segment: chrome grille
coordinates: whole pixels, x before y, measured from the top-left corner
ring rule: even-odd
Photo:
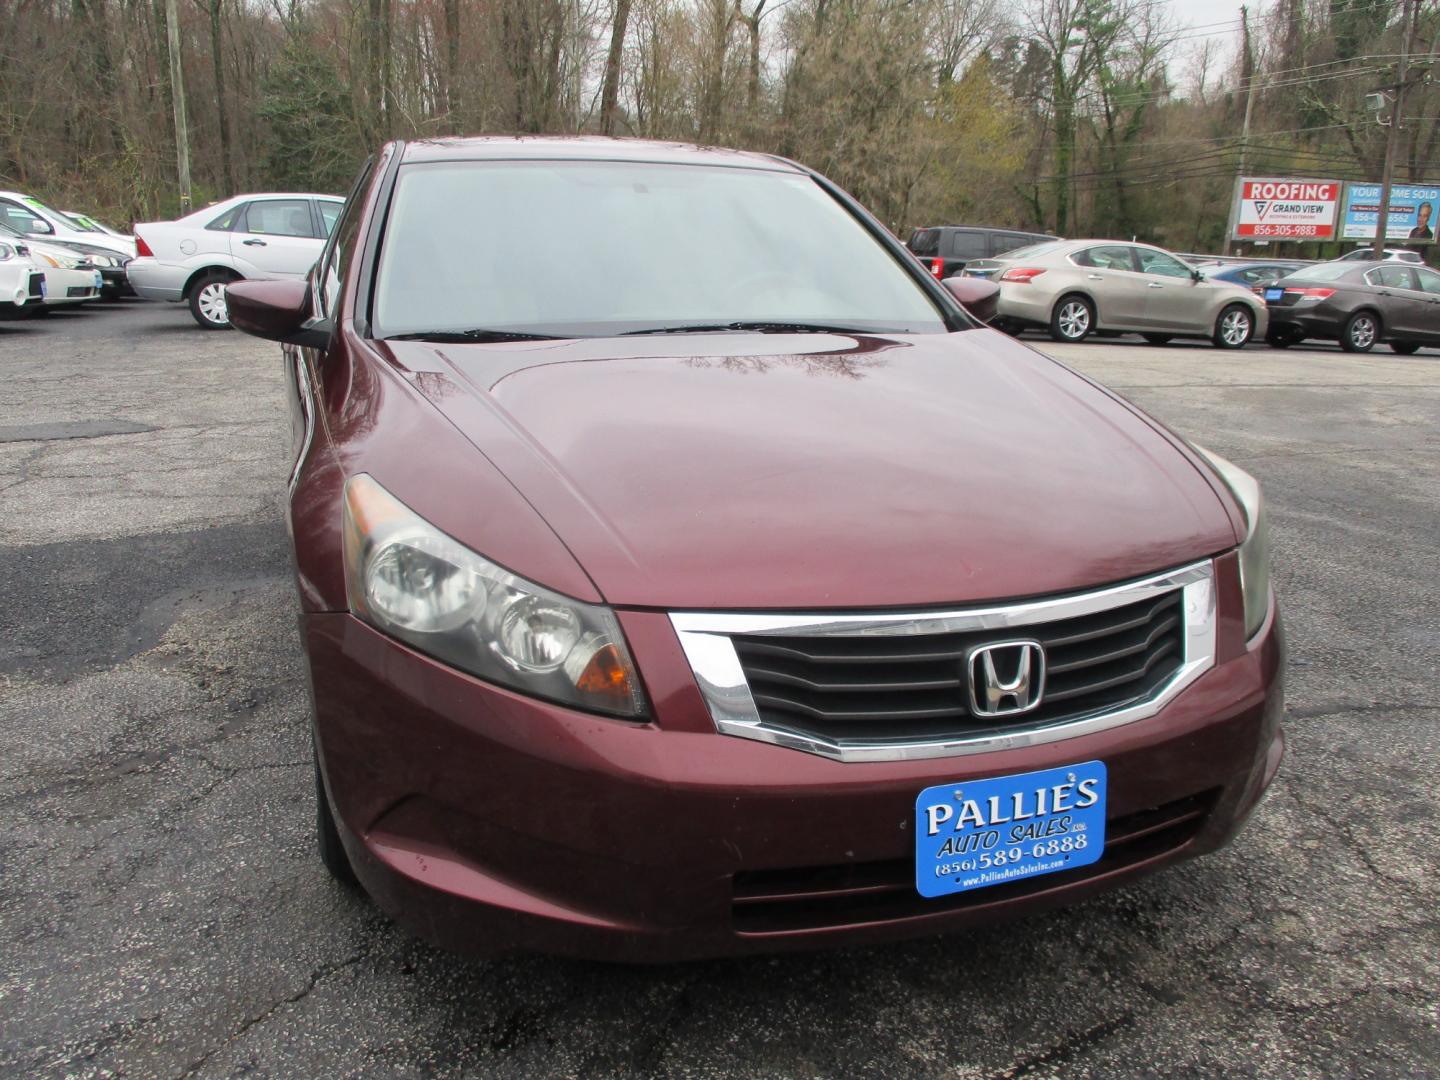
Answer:
[[[1130,722],[1151,714],[1213,664],[1215,627],[1212,564],[1205,562],[1147,579],[1092,592],[1010,605],[948,612],[799,615],[675,614],[671,617],[719,731],[848,760],[879,760],[959,754],[1041,743]],[[1047,660],[1043,698],[1035,709],[1005,718],[975,716],[970,707],[966,658],[972,648],[1018,637],[1041,643]]]
[[[761,719],[769,725],[833,739],[915,739],[992,729],[996,720],[970,714],[965,659],[970,649],[997,640],[993,630],[903,637],[781,637],[739,634],[731,638]],[[1085,616],[1027,627],[1027,635],[1040,642],[1046,653],[1045,687],[1040,707],[1010,720],[1018,724],[1052,723],[1141,701],[1174,675],[1184,658],[1182,593],[1178,588],[1160,597]]]

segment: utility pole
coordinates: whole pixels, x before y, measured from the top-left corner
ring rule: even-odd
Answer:
[[[181,56],[177,6],[176,0],[166,0],[167,37],[171,77],[181,210],[181,217],[189,213],[191,204],[191,189],[188,132]]]
[[[1237,169],[1237,183],[1243,179],[1255,96],[1255,72],[1250,50],[1250,38],[1248,24],[1248,10],[1246,6],[1241,6],[1241,16],[1243,47],[1245,51],[1244,66],[1247,73],[1247,93]],[[1222,247],[1222,255],[1229,257],[1232,249],[1232,234],[1234,230],[1234,221],[1233,216]]]
[[[1382,177],[1378,220],[1372,252],[1373,259],[1383,260],[1387,239],[1391,193],[1395,159],[1399,150],[1401,126],[1404,118],[1403,105],[1407,87],[1409,58],[1412,42],[1414,0],[1402,0],[1402,39],[1397,79],[1394,90]]]

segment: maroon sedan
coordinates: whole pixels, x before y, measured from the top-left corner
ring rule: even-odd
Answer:
[[[389,144],[365,169],[310,281],[238,283],[228,293],[235,326],[285,343],[296,432],[288,508],[313,696],[321,854],[338,877],[354,876],[393,917],[432,941],[488,952],[522,948],[646,961],[883,940],[946,931],[1076,900],[1228,841],[1260,798],[1282,759],[1281,632],[1269,581],[1260,491],[1248,474],[1178,438],[1125,401],[983,323],[995,286],[972,280],[937,282],[866,211],[820,176],[774,156],[613,140],[488,138]]]

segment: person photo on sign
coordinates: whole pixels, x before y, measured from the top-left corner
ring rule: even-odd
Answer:
[[[1432,205],[1429,201],[1420,203],[1417,209],[1417,224],[1408,234],[1408,239],[1434,240],[1434,234],[1429,225],[1433,211]]]

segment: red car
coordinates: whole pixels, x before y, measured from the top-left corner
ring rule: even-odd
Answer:
[[[1069,903],[1228,841],[1260,798],[1282,759],[1282,638],[1269,580],[1260,492],[1249,475],[1179,438],[1112,393],[983,324],[995,286],[975,280],[935,281],[877,221],[820,175],[768,155],[614,140],[477,138],[388,144],[366,167],[309,282],[244,282],[228,291],[235,326],[285,343],[296,434],[288,510],[312,688],[322,857],[414,932],[449,946],[659,960],[908,938]]]

